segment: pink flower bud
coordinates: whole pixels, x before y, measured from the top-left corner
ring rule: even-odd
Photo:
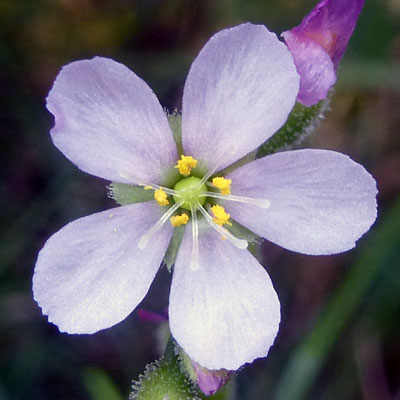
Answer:
[[[230,377],[231,373],[232,372],[224,369],[218,370],[209,370],[200,366],[197,362],[192,361],[192,365],[196,374],[196,383],[200,390],[207,396],[214,394],[223,386],[226,384]]]
[[[300,25],[288,31],[283,32],[282,36],[294,58],[297,70],[301,77],[299,94],[297,100],[306,106],[310,106],[325,98],[336,81],[336,69],[346,49],[364,3],[364,0],[321,0],[315,8],[305,17]]]

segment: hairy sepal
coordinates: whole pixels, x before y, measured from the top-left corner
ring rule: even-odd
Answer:
[[[330,102],[330,95],[327,98],[310,107],[307,107],[299,103],[296,103],[286,122],[272,137],[259,147],[256,153],[256,158],[260,158],[273,153],[279,150],[284,150],[289,149],[296,145],[300,144],[303,140],[310,136],[323,118],[326,111],[328,111]]]

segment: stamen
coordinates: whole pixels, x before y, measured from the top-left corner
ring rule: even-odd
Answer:
[[[208,197],[237,202],[244,203],[252,205],[255,205],[261,208],[269,208],[270,206],[270,201],[266,199],[263,199],[247,197],[234,195],[224,195],[219,193],[213,192],[204,192],[199,195],[199,197]]]
[[[207,212],[203,206],[199,205],[198,204],[198,208],[212,228],[222,235],[223,238],[229,240],[232,244],[241,249],[246,249],[248,245],[247,241],[240,239],[239,239],[234,236],[226,229],[215,223],[209,213]]]
[[[141,186],[146,190],[151,190],[151,189],[156,191],[161,189],[166,193],[173,196],[177,195],[177,192],[175,190],[162,186],[149,182],[145,184],[142,183],[138,185]]]
[[[222,226],[226,224],[228,225],[232,225],[229,221],[230,215],[225,211],[224,207],[223,207],[219,205],[215,205],[211,207],[211,211],[214,215],[213,220],[218,225]]]
[[[189,220],[189,216],[186,214],[184,213],[180,215],[172,216],[170,219],[170,221],[173,227],[177,227],[182,225],[186,225]]]
[[[230,188],[232,181],[231,179],[227,179],[223,177],[214,177],[212,181],[212,185],[217,188],[220,189],[222,195],[228,195],[231,193]]]
[[[190,262],[190,267],[193,271],[197,271],[199,268],[199,253],[198,232],[198,224],[196,211],[196,207],[191,204],[192,224],[192,254]],[[202,207],[200,204],[198,206]]]
[[[167,195],[165,191],[161,188],[154,192],[154,198],[160,206],[165,206],[169,204],[169,200],[167,199]]]
[[[185,176],[189,176],[192,168],[196,168],[198,161],[191,156],[187,156],[181,155],[181,160],[178,160],[177,165],[175,166],[179,171],[181,175]]]
[[[179,202],[177,203],[176,203],[166,211],[158,221],[139,239],[138,246],[141,250],[145,249],[150,240],[153,235],[161,229],[164,224],[172,215],[183,203],[184,202]]]

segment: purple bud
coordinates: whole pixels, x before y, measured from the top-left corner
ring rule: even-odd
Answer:
[[[359,15],[364,4],[364,0],[321,0],[315,8],[305,17],[300,25],[282,34],[287,45],[294,58],[296,66],[301,78],[299,95],[297,100],[306,106],[310,106],[325,98],[330,88],[336,82],[336,69],[347,47],[350,38],[354,30]]]
[[[146,310],[144,309],[137,309],[137,313],[140,319],[147,322],[157,322],[155,323],[168,321],[168,315],[166,311],[155,312]]]
[[[218,370],[209,370],[201,366],[197,363],[192,360],[192,365],[194,369],[196,376],[196,383],[200,390],[207,396],[215,394],[220,388],[226,384],[229,379],[232,372],[224,369]]]

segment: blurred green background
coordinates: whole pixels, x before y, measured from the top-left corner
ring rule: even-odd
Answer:
[[[220,29],[246,21],[265,24],[272,30],[279,33],[300,23],[303,16],[317,3],[312,0],[0,0],[0,178],[0,400],[37,399],[50,400],[118,400],[127,398],[131,379],[137,378],[147,364],[159,356],[160,325],[141,320],[135,311],[120,325],[91,336],[71,336],[61,333],[43,317],[31,294],[31,278],[37,253],[49,236],[69,221],[115,205],[106,195],[106,182],[79,171],[52,145],[48,132],[52,125],[52,116],[45,110],[45,98],[59,69],[69,61],[100,55],[111,57],[129,66],[151,86],[164,106],[171,110],[180,106],[184,81],[191,62],[210,36]],[[262,248],[263,262],[271,276],[282,303],[282,326],[275,345],[266,359],[259,360],[238,372],[235,381],[238,400],[347,399],[400,400],[400,13],[400,0],[366,0],[366,5],[339,71],[339,77],[330,111],[313,137],[304,145],[342,151],[367,167],[377,180],[379,189],[379,217],[373,228],[359,241],[356,250],[330,257],[314,257],[295,254],[266,242]],[[162,270],[141,307],[160,312],[167,306],[170,275]]]

